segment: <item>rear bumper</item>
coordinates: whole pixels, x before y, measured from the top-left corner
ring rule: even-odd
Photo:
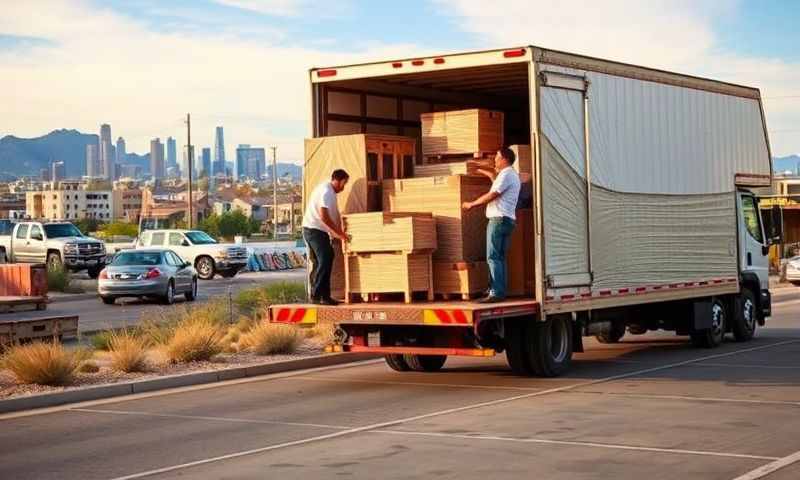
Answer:
[[[102,281],[98,283],[98,293],[102,296],[148,296],[163,295],[166,291],[166,283],[159,281],[138,281],[134,282]]]
[[[483,357],[491,357],[497,354],[495,350],[490,348],[448,348],[426,347],[392,347],[386,346],[374,347],[359,345],[334,345],[326,348],[327,352],[373,353],[386,355],[395,354],[420,355],[435,355],[458,356]]]

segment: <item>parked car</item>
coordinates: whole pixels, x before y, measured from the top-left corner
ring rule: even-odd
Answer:
[[[87,270],[88,274],[91,278],[96,278],[105,265],[106,257],[105,245],[101,241],[84,236],[77,227],[68,222],[22,222],[15,225],[10,235],[0,236],[0,263],[5,261],[13,263],[46,263],[50,269],[54,269],[63,267],[71,271]]]
[[[194,301],[197,295],[197,274],[192,265],[184,260],[171,250],[161,249],[142,249],[119,252],[99,275],[98,292],[101,299],[105,304],[114,304],[117,298],[128,297],[152,297],[161,299],[164,304],[173,304],[176,296],[183,294],[187,301]]]
[[[193,230],[151,230],[143,232],[136,241],[136,249],[161,247],[171,249],[187,262],[194,266],[199,278],[205,280],[210,280],[218,273],[227,279],[233,277],[246,266],[248,258],[247,249],[242,246],[230,244],[221,244],[203,231]]]
[[[786,280],[797,286],[800,286],[800,256],[796,256],[789,259],[786,264]]]

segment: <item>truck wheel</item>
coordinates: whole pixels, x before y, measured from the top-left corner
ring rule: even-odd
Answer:
[[[724,304],[719,298],[713,298],[711,308],[711,328],[699,330],[695,330],[690,333],[691,342],[695,347],[704,348],[714,348],[719,346],[723,343],[727,322]]]
[[[536,375],[544,377],[556,377],[566,372],[570,368],[573,351],[572,320],[571,315],[554,315],[547,318],[546,322],[537,322],[528,330],[527,343],[529,350],[529,362]]]
[[[102,271],[103,267],[93,267],[88,269],[87,268],[87,273],[90,279],[96,279],[98,278],[101,271]]]
[[[525,343],[527,339],[525,333],[529,326],[530,318],[519,318],[517,319],[509,319],[505,321],[504,329],[505,333],[505,346],[507,362],[513,373],[522,376],[531,376],[534,372],[529,362],[527,349]]]
[[[755,296],[750,289],[742,289],[740,293],[734,300],[734,309],[731,327],[735,340],[739,342],[749,341],[753,338],[756,330],[757,318],[756,303]]]
[[[400,372],[404,372],[411,370],[409,366],[404,359],[403,355],[399,354],[391,354],[383,356],[388,366],[393,370]]]
[[[215,266],[214,262],[212,258],[207,256],[202,256],[196,260],[195,268],[198,274],[198,277],[204,280],[212,280],[216,272],[215,271]]]
[[[446,361],[447,357],[446,355],[404,355],[403,357],[405,362],[407,363],[411,370],[421,372],[432,372],[441,370]]]
[[[626,332],[626,325],[622,322],[611,322],[610,328],[596,335],[596,339],[601,343],[606,344],[618,343],[624,336]]]
[[[49,271],[60,270],[63,268],[63,263],[60,254],[57,252],[49,252],[46,258],[46,263]]]
[[[111,296],[102,296],[100,297],[103,303],[107,305],[114,305],[116,300],[115,297]]]
[[[632,334],[633,335],[642,335],[647,333],[648,329],[646,327],[639,325],[634,325],[629,325],[627,329],[628,333]]]

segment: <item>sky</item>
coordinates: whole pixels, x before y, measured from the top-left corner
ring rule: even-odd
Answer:
[[[760,87],[774,156],[800,154],[800,2],[791,0],[620,0],[559,2],[532,0],[408,0],[404,1],[314,0],[29,0],[21,2],[4,1],[0,27],[0,136],[36,137],[62,127],[97,133],[102,122],[111,124],[113,137],[124,136],[130,152],[147,153],[151,138],[172,136],[185,145],[185,114],[192,113],[192,140],[197,149],[212,145],[215,125],[225,127],[226,156],[232,160],[237,143],[278,147],[279,161],[302,162],[302,139],[308,135],[310,104],[306,72],[313,67],[531,44]]]

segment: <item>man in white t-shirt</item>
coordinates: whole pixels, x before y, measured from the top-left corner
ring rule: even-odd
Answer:
[[[342,229],[336,195],[344,190],[349,178],[348,173],[341,169],[333,170],[330,181],[321,183],[313,190],[308,198],[306,210],[303,219],[303,236],[308,248],[309,257],[313,265],[310,277],[312,303],[326,305],[337,305],[337,301],[331,298],[330,281],[334,258],[334,252],[331,242],[331,236],[345,242],[347,237]]]
[[[487,243],[487,261],[489,269],[490,283],[487,295],[477,301],[481,303],[495,303],[503,300],[506,295],[506,256],[516,221],[515,213],[521,185],[519,176],[513,167],[515,156],[514,152],[507,148],[502,148],[495,156],[495,170],[479,170],[480,173],[490,178],[493,182],[489,192],[471,202],[464,202],[462,209],[467,210],[486,204],[486,215],[488,219],[486,243]]]

